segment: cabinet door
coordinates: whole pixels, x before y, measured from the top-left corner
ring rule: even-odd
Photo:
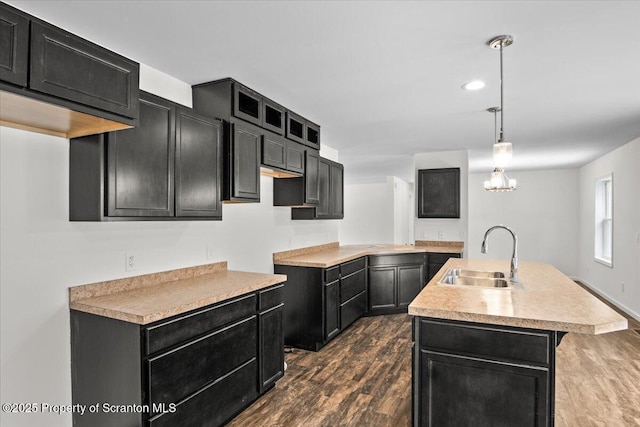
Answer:
[[[284,349],[283,318],[284,304],[281,304],[259,315],[259,319],[260,335],[259,339],[260,345],[260,392],[264,391],[273,385],[280,378],[284,375]]]
[[[28,56],[29,52],[29,19],[25,16],[17,11],[11,9],[3,3],[0,4],[0,80],[24,87],[27,85]]]
[[[287,144],[284,138],[268,133],[262,136],[262,159],[261,163],[266,166],[275,167],[281,169],[286,169],[287,165]]]
[[[305,203],[312,204],[319,204],[319,162],[320,158],[318,152],[314,150],[307,150],[305,160]]]
[[[332,163],[331,166],[330,189],[330,205],[331,217],[334,218],[340,219],[344,218],[344,178],[343,180],[344,169],[343,165],[336,163]]]
[[[237,199],[247,201],[260,201],[260,177],[259,173],[260,155],[260,136],[257,131],[241,124],[237,123],[233,125],[233,133],[230,144],[232,171],[226,171],[232,175],[231,184],[229,191],[231,200]]]
[[[339,297],[339,281],[335,281],[324,285],[324,296],[325,302],[324,307],[325,323],[324,321],[325,332],[324,337],[326,342],[327,341],[332,338],[340,332],[340,323],[339,314],[340,310]]]
[[[287,111],[286,118],[286,137],[294,141],[305,144],[306,142],[305,119],[301,117],[290,111]]]
[[[262,97],[257,93],[247,88],[236,82],[233,83],[234,90],[234,116],[240,118],[256,125],[261,126],[263,121],[262,114],[263,104]]]
[[[280,135],[284,135],[285,121],[285,108],[265,98],[263,98],[263,122],[262,126],[267,129]]]
[[[424,264],[418,264],[420,265],[402,266],[398,266],[398,281],[397,285],[398,289],[398,307],[401,308],[407,307],[412,300],[418,295],[424,284]]]
[[[174,187],[173,183],[175,143],[175,110],[171,102],[146,93],[141,95],[139,125],[135,128],[109,133],[107,138],[108,180],[108,216],[141,217],[174,216]]]
[[[319,199],[318,205],[315,209],[316,218],[321,219],[331,217],[330,203],[331,199],[331,195],[330,191],[331,187],[330,181],[331,173],[331,164],[326,159],[320,158],[319,162],[318,177]]]
[[[195,216],[222,219],[221,190],[222,157],[221,148],[222,129],[221,122],[206,118],[189,109],[179,108],[177,112],[176,131],[176,157],[175,161],[176,175],[175,183],[176,199],[176,216]]]
[[[31,27],[30,82],[30,88],[44,93],[127,117],[134,118],[138,117],[139,64],[62,30],[44,23],[33,21]]]
[[[307,120],[305,121],[306,137],[306,144],[316,149],[320,149],[320,126]]]
[[[285,168],[290,171],[299,173],[304,174],[305,150],[304,146],[292,141],[287,141],[286,166]]]
[[[451,355],[435,354],[421,349],[420,356],[419,419],[416,425],[448,426],[453,425],[496,426],[547,426],[549,401],[549,370],[534,368]]]
[[[369,286],[369,310],[392,308],[396,308],[396,278],[397,268],[392,266],[386,267],[370,267],[368,280]]]

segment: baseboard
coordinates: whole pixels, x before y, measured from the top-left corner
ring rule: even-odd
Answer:
[[[592,291],[615,306],[620,310],[630,317],[640,322],[640,314],[634,312],[634,311],[615,299],[610,297],[602,292],[594,286],[586,281],[580,278],[576,277],[571,277],[572,280],[577,281],[583,284],[587,287]]]

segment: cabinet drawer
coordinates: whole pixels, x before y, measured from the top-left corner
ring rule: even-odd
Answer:
[[[366,259],[367,258],[364,257],[340,264],[341,276],[344,277],[352,273],[365,268],[366,264]]]
[[[284,302],[284,283],[276,286],[262,290],[258,292],[258,308],[261,312],[265,310],[276,306]]]
[[[329,283],[338,280],[340,277],[340,266],[336,266],[334,267],[328,268],[324,270],[324,281],[325,283]]]
[[[256,296],[252,294],[211,307],[180,317],[145,328],[146,354],[150,354],[198,336],[238,320],[249,316],[255,313],[256,305]]]
[[[149,404],[168,403],[174,403],[179,401],[250,360],[256,358],[257,326],[257,319],[255,315],[247,319],[224,328],[169,352],[148,360],[147,365],[149,382],[148,387],[148,394]]]
[[[502,327],[484,327],[445,322],[439,322],[420,319],[420,337],[421,347],[441,352],[453,353],[465,356],[480,357],[486,356],[494,360],[499,360],[548,366],[549,360],[550,336],[542,332],[525,332]]]
[[[444,264],[450,258],[460,258],[459,254],[447,253],[429,253],[428,256],[429,263],[438,264]]]
[[[369,255],[369,266],[384,265],[391,265],[414,264],[425,263],[425,253],[415,253],[413,254],[407,254],[385,255]]]
[[[30,84],[31,89],[110,112],[131,118],[138,118],[139,76],[139,64],[53,26],[33,21],[31,27]]]
[[[366,289],[366,270],[363,269],[346,277],[342,277],[340,283],[340,298],[341,304],[345,302]]]
[[[363,315],[366,311],[366,291],[364,291],[359,294],[350,300],[346,302],[341,306],[340,329],[343,330],[352,323]]]
[[[192,397],[178,404],[175,412],[160,415],[150,420],[150,427],[171,427],[178,426],[185,427],[218,426],[222,424],[245,407],[257,397],[256,383],[257,367],[256,360],[252,360],[218,380]]]

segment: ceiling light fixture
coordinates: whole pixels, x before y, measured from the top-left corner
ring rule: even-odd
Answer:
[[[513,44],[513,37],[510,35],[502,35],[492,39],[488,43],[491,48],[496,49],[500,49],[500,107],[493,107],[488,109],[488,111],[494,113],[494,117],[496,133],[495,137],[497,140],[493,145],[493,154],[494,170],[491,174],[490,179],[483,184],[486,191],[512,191],[516,189],[516,180],[508,178],[504,169],[509,166],[512,158],[512,144],[505,139],[504,132],[504,127],[503,64],[503,48]],[[499,140],[497,137],[497,112],[500,112],[500,129]]]
[[[481,89],[485,87],[485,83],[484,82],[479,80],[475,80],[464,84],[461,89],[473,91]]]

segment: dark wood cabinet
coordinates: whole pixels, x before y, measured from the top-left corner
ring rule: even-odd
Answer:
[[[418,171],[418,218],[460,218],[460,168],[443,168],[441,169],[427,169]]]
[[[70,221],[130,220],[151,219],[221,219],[222,129],[221,123],[159,97],[141,92],[139,126],[131,129],[72,139],[70,143],[70,160],[69,191]]]
[[[176,143],[175,166],[175,201],[176,217],[197,217],[222,218],[221,190],[222,182],[222,147],[223,129],[220,121],[207,118],[188,108],[178,107],[176,114]]]
[[[134,118],[138,116],[138,68],[135,63],[103,48],[55,27],[45,23],[35,21],[31,22],[30,78],[30,88],[51,95],[127,117]]]
[[[373,255],[369,256],[368,280],[369,294],[368,314],[371,315],[407,312],[408,305],[417,295],[426,283],[426,264],[427,255],[423,253],[413,254],[383,255]]]
[[[260,168],[261,134],[257,128],[239,122],[229,124],[228,138],[225,138],[225,158],[226,162],[223,199],[227,201],[242,202],[260,202]]]
[[[139,88],[139,64],[126,58],[10,6],[0,1],[0,100],[2,104],[0,119],[5,126],[69,138],[95,134],[113,130],[128,128],[137,125]]]
[[[192,86],[193,100],[193,105],[195,109],[213,117],[228,121],[239,119],[260,127],[260,128],[283,136],[289,140],[305,145],[317,150],[320,148],[320,126],[289,110],[263,95],[230,78],[226,78]]]
[[[153,217],[174,215],[174,190],[175,110],[172,103],[150,94],[144,94],[140,100],[141,112],[139,126],[131,129],[110,133],[106,137],[107,165],[107,186],[108,190],[107,203],[107,217]]]
[[[274,193],[273,206],[316,206],[319,201],[319,165],[320,157],[317,151],[310,149],[305,149],[304,177],[286,178],[274,180]]]
[[[27,86],[28,65],[29,53],[29,17],[17,10],[7,7],[4,3],[0,3],[0,80],[8,82],[23,87]]]
[[[284,363],[282,323],[283,295],[281,284],[147,325],[139,325],[77,311],[71,310],[72,360],[72,395],[74,404],[92,404],[97,403],[146,405],[149,410],[127,413],[111,413],[104,411],[81,416],[77,413],[73,415],[74,426],[109,426],[116,425],[139,426],[219,426],[227,422],[275,384],[284,375]]]
[[[511,426],[515,425],[544,426],[553,425],[555,350],[559,338],[556,332],[417,317],[414,323],[414,335],[416,339],[413,357],[413,426],[477,425],[486,426]]]
[[[346,328],[366,312],[367,293],[366,256],[328,268],[319,268],[279,265],[274,265],[275,274],[286,274],[284,316],[285,344],[295,347],[315,351],[319,350]]]
[[[278,171],[292,172],[287,177],[303,176],[304,172],[305,149],[302,145],[284,138],[271,132],[264,132],[262,136],[262,148],[261,165],[274,169]]]
[[[459,258],[462,256],[458,253],[428,253],[428,263],[427,282],[429,282],[443,266],[449,258]]]
[[[342,164],[320,157],[318,171],[318,203],[316,207],[300,208],[292,208],[292,219],[300,220],[321,219],[340,219],[344,218],[344,168]]]

